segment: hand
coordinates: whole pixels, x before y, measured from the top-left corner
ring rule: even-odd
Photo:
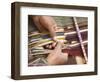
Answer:
[[[46,49],[54,49],[56,46],[57,42],[53,42],[53,43],[48,44],[43,47]]]

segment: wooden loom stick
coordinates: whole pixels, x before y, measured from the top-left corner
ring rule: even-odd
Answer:
[[[29,46],[33,44],[38,42],[45,41],[47,42],[50,41],[49,43],[53,43],[52,42],[51,38],[43,39],[42,40],[42,35],[39,40],[37,38],[36,41],[35,39],[31,40],[32,42],[28,44]],[[65,35],[66,36],[72,35],[77,33],[74,31],[72,32],[64,33],[64,36],[59,36],[55,37],[58,38],[64,38]],[[83,33],[89,31],[86,29],[82,30],[80,30],[80,33]],[[34,42],[33,40],[34,40],[35,40]]]
[[[88,61],[88,59],[86,55],[86,52],[84,46],[82,42],[82,38],[80,32],[78,31],[80,31],[79,27],[77,23],[76,17],[73,17],[74,25],[75,23],[76,32],[77,32],[80,43],[84,57],[86,62]]]
[[[31,47],[32,51],[32,53],[35,53],[30,55],[36,55],[47,54],[51,52],[53,50],[43,49],[39,49],[35,50],[33,46],[33,50]],[[64,48],[61,49],[67,49],[69,46],[70,49],[76,47],[80,46],[80,43],[74,43],[76,44],[71,44],[67,46]],[[82,43],[83,45],[87,45],[87,41],[83,41]]]

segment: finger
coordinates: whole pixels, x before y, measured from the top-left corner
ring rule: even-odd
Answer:
[[[51,44],[48,46],[50,50],[51,48],[52,50],[52,45]]]
[[[52,43],[52,47],[54,48],[56,46],[57,42],[53,42],[55,43]]]

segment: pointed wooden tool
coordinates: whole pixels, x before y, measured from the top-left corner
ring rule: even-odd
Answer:
[[[76,30],[80,43],[84,57],[86,62],[88,61],[88,59],[86,55],[86,52],[84,46],[82,42],[82,39],[79,27],[77,22],[76,17],[73,17],[73,19],[75,26]]]

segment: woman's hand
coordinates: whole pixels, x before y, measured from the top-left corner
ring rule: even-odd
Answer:
[[[62,48],[61,50],[62,46],[62,43],[60,42],[58,42],[54,50],[48,55],[47,60],[49,65],[63,65],[67,63],[68,55],[68,53],[62,53]]]

